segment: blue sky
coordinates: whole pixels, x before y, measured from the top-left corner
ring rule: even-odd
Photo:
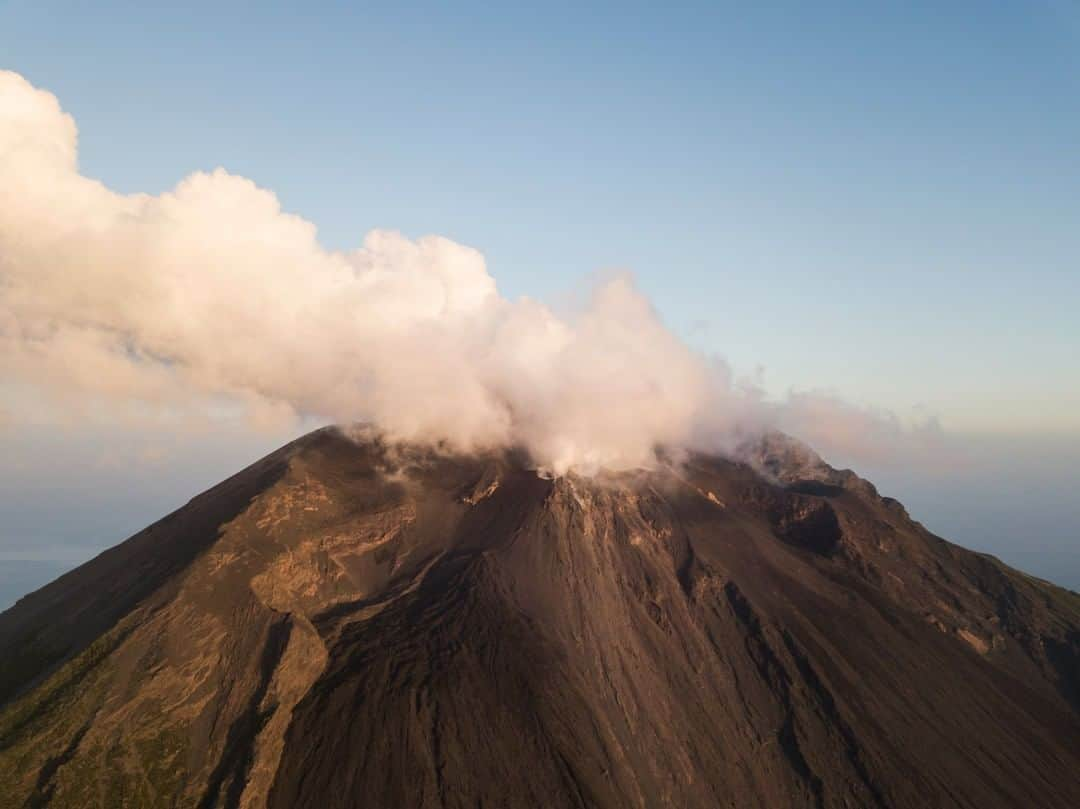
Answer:
[[[697,348],[726,356],[741,372],[761,371],[768,390],[819,388],[904,416],[936,414],[949,434],[994,447],[1003,469],[1028,446],[1076,446],[1080,426],[1080,4],[1068,0],[1022,3],[768,3],[532,5],[492,9],[489,4],[165,3],[0,2],[0,63],[56,94],[79,124],[81,170],[122,191],[161,192],[194,170],[223,166],[277,192],[285,207],[316,223],[328,248],[354,247],[372,227],[396,228],[412,236],[435,232],[481,249],[503,293],[559,301],[601,269],[630,268],[669,325]],[[1056,499],[1056,551],[1077,558],[1068,508]],[[914,495],[919,469],[894,475]],[[1065,480],[1078,481],[1071,463],[1059,463]]]

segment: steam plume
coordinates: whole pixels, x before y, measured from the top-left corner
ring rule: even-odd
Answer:
[[[501,298],[480,252],[434,235],[412,241],[395,232],[374,231],[352,252],[330,252],[319,246],[314,225],[282,210],[274,194],[222,169],[192,174],[164,195],[119,194],[77,171],[77,126],[54,97],[11,72],[0,72],[0,371],[8,382],[61,393],[74,402],[74,393],[167,406],[213,407],[238,402],[255,418],[303,415],[343,422],[372,421],[395,438],[447,442],[461,449],[523,443],[540,463],[556,469],[647,464],[656,445],[721,444],[736,432],[781,420],[785,410],[735,386],[727,367],[693,352],[667,330],[629,277],[615,277],[597,287],[587,308],[574,318],[560,318],[538,301]]]

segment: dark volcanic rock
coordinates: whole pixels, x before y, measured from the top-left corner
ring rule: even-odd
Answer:
[[[703,456],[648,472],[545,479],[513,452],[462,457],[359,441],[327,429],[305,437],[192,501],[187,507],[0,613],[0,806],[319,807],[1080,807],[1080,597],[936,538],[852,472],[833,470],[804,447],[774,435],[745,451],[745,462]]]

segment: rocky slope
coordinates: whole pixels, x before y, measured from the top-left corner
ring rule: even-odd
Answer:
[[[332,429],[302,438],[193,500],[184,508],[0,613],[0,807],[738,807],[1077,807],[1080,797],[1080,597],[930,535],[896,503],[850,472],[833,470],[805,448],[777,436],[745,448],[743,462],[702,456],[647,472],[547,479],[514,452],[462,457],[348,439]]]

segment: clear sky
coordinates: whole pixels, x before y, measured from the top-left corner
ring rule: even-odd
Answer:
[[[0,64],[56,94],[80,126],[80,169],[122,192],[163,192],[193,170],[222,166],[275,191],[285,207],[316,223],[327,248],[352,248],[374,227],[399,229],[411,237],[434,232],[481,249],[504,295],[556,300],[577,290],[591,273],[616,267],[632,270],[668,325],[697,348],[726,356],[741,372],[760,372],[767,390],[820,389],[900,415],[935,414],[945,430],[1007,467],[1024,451],[1032,489],[1080,481],[1067,451],[1047,473],[1033,447],[1077,447],[1080,431],[1080,5],[1072,0],[1026,2],[563,4],[160,3],[0,0]],[[1063,495],[1048,506],[1056,558],[1077,565],[1071,585],[1080,586],[1074,507]],[[980,533],[955,515],[929,524],[970,533],[953,538],[978,546]],[[920,469],[893,476],[915,498]],[[989,549],[1008,552],[1007,536]]]

